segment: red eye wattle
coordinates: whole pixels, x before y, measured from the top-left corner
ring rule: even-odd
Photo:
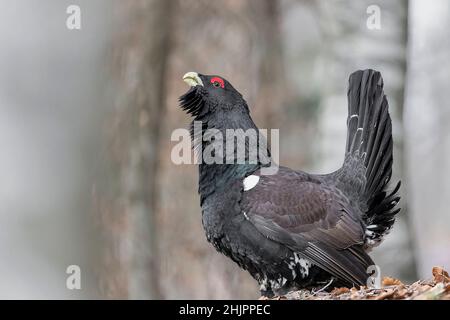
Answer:
[[[215,77],[211,79],[211,83],[216,86],[219,87],[224,88],[224,80],[218,77]]]

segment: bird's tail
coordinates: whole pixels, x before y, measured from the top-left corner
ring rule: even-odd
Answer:
[[[383,90],[383,80],[379,72],[373,70],[355,71],[350,77],[348,93],[348,127],[345,162],[341,174],[345,184],[344,189],[350,190],[364,214],[364,219],[367,225],[366,234],[366,247],[372,247],[378,244],[393,225],[396,214],[401,210],[396,207],[400,199],[398,195],[400,181],[390,193],[387,187],[392,175],[393,151],[392,126],[388,108],[388,102]]]

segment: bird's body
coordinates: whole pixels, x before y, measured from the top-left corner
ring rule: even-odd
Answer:
[[[254,277],[260,285],[261,293],[269,296],[295,289],[322,286],[331,280],[336,284],[349,286],[365,284],[368,277],[367,268],[374,264],[367,253],[373,246],[377,245],[392,226],[399,198],[396,194],[399,186],[389,194],[386,190],[392,171],[392,146],[391,125],[387,102],[383,92],[381,74],[372,70],[354,72],[350,79],[349,98],[348,133],[344,165],[336,172],[326,175],[315,175],[282,167],[275,174],[265,175],[263,171],[267,164],[263,156],[256,162],[199,164],[199,191],[201,199],[202,220],[208,241],[212,243],[216,249],[230,258]],[[231,129],[256,129],[242,96],[227,82],[220,77],[206,76],[190,73],[184,77],[191,81],[192,89],[180,99],[182,107],[194,116],[196,121],[202,121],[204,132],[211,128],[221,132]],[[204,149],[218,143],[212,139],[200,147]]]

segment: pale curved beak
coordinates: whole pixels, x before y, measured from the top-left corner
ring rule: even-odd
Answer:
[[[196,85],[204,86],[202,81],[197,72],[187,72],[183,77],[183,81],[187,83],[189,85],[193,87],[198,86]]]

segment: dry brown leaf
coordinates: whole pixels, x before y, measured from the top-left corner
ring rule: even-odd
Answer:
[[[388,291],[381,294],[376,297],[375,300],[384,300],[393,296],[396,290],[391,290],[393,289],[389,290]]]
[[[394,296],[395,299],[405,299],[408,295],[408,290],[404,288],[399,288],[401,289],[397,290]]]
[[[450,278],[448,273],[441,267],[437,266],[435,266],[434,268],[433,266],[432,272],[434,279],[435,282],[441,282],[446,283],[450,282]]]
[[[447,283],[445,287],[445,292],[450,293],[450,283]]]
[[[339,295],[350,292],[350,289],[345,287],[340,287],[342,288],[338,288],[332,289],[334,290],[330,293],[337,296],[338,295]]]
[[[428,285],[424,285],[422,286],[418,288],[417,287],[417,291],[421,293],[426,292],[433,288],[432,286]]]
[[[364,287],[356,288],[335,288],[330,292],[323,291],[312,294],[307,290],[302,290],[293,292],[281,297],[275,299],[314,300],[359,300],[363,299],[378,300],[392,299],[409,300],[436,300],[434,299],[450,300],[450,278],[448,273],[443,269],[439,267],[435,267],[432,272],[434,279],[416,281],[412,284],[406,285],[396,279],[389,277],[384,278],[382,282],[383,288],[377,289]]]
[[[382,281],[382,285],[385,286],[399,285],[403,285],[403,283],[399,280],[394,278],[388,277],[384,277]]]
[[[437,285],[426,291],[422,293],[414,298],[416,300],[432,300],[439,299],[444,292],[445,292],[445,288],[443,283],[438,283]]]

